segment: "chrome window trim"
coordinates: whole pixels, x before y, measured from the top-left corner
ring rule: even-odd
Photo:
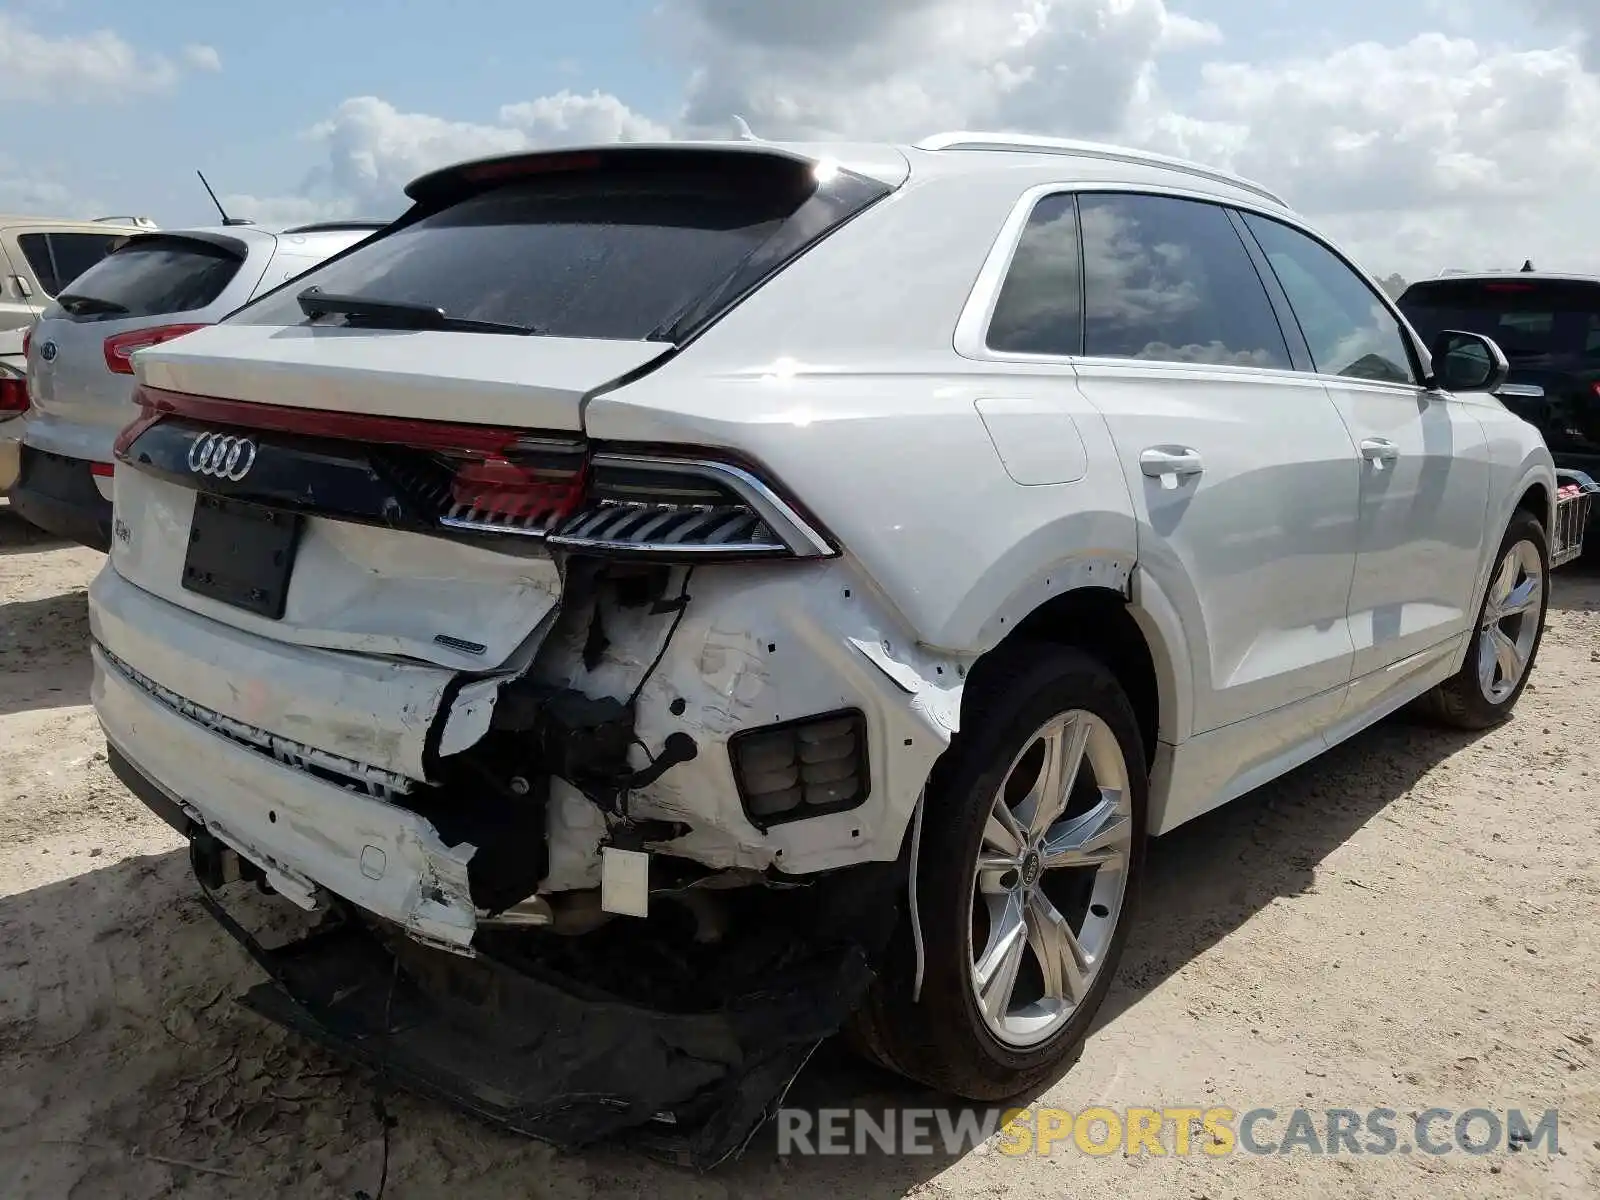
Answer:
[[[975,362],[1065,366],[1101,367],[1131,364],[1170,370],[1217,370],[1245,372],[1253,376],[1314,378],[1347,385],[1377,386],[1415,393],[1426,386],[1421,382],[1404,384],[1284,368],[1076,355],[1049,355],[992,350],[987,344],[987,332],[1001,290],[1034,207],[1046,196],[1116,193],[1149,195],[1189,200],[1248,213],[1286,225],[1323,246],[1358,276],[1397,324],[1413,353],[1412,368],[1425,378],[1429,367],[1426,350],[1393,300],[1343,252],[1322,235],[1304,225],[1291,211],[1251,199],[1222,197],[1210,192],[1156,184],[1112,181],[1063,181],[1034,185],[1022,193],[1003,222],[958,317],[952,342],[957,355]]]

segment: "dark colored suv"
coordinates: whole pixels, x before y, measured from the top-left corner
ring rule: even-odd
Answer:
[[[1497,393],[1508,408],[1539,428],[1558,468],[1575,469],[1600,479],[1600,278],[1527,272],[1453,275],[1412,283],[1398,300],[1399,307],[1428,344],[1444,329],[1456,329],[1488,335],[1501,347],[1511,367],[1508,381]]]

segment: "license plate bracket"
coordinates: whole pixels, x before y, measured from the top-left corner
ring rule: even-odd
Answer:
[[[196,498],[181,582],[183,589],[274,620],[283,618],[289,584],[304,522],[302,514],[201,492]]]

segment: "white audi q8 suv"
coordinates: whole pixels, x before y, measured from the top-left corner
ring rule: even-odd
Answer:
[[[1415,699],[1469,729],[1507,717],[1529,678],[1544,621],[1555,474],[1541,436],[1492,397],[1506,362],[1488,338],[1447,331],[1425,347],[1373,281],[1270,191],[1222,172],[1133,150],[986,134],[949,134],[913,146],[678,143],[521,154],[439,170],[410,185],[411,211],[388,229],[210,327],[133,355],[141,415],[119,435],[113,551],[91,591],[96,704],[120,777],[189,838],[207,902],[274,975],[253,1006],[522,1130],[572,1140],[640,1122],[696,1130],[703,1157],[735,1143],[820,1037],[840,1026],[897,1071],[969,1099],[1012,1096],[1071,1061],[1112,981],[1147,841],[1283,773]],[[241,878],[329,916],[317,937],[269,950],[219,899]],[[459,1035],[469,994],[486,1033]]]

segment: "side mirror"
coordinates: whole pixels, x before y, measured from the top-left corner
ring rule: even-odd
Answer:
[[[1493,340],[1482,335],[1465,331],[1445,330],[1436,337],[1430,347],[1433,376],[1431,383],[1435,388],[1450,392],[1496,392],[1505,382],[1509,373],[1509,365],[1503,353]]]

